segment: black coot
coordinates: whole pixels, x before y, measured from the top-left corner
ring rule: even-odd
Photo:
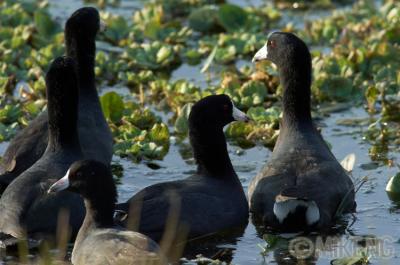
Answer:
[[[252,61],[269,60],[278,67],[280,79],[283,89],[283,116],[278,140],[268,163],[252,181],[249,187],[250,210],[256,223],[262,222],[266,225],[285,230],[307,230],[312,228],[321,229],[329,228],[338,212],[352,212],[355,208],[353,183],[336,159],[313,124],[310,111],[311,61],[311,55],[305,43],[292,33],[275,32],[271,34],[265,46],[257,52]]]
[[[168,237],[172,242],[176,242],[237,228],[247,224],[248,220],[248,204],[242,186],[229,158],[225,136],[223,130],[224,126],[235,120],[247,121],[248,117],[234,106],[230,98],[225,95],[214,95],[206,97],[194,104],[189,117],[189,131],[190,141],[198,168],[197,173],[183,180],[160,183],[144,188],[125,203],[117,205],[117,209],[123,212],[130,212],[126,217],[122,213],[116,217],[127,227],[147,235],[157,241],[161,239],[165,232],[166,227],[168,223]]]
[[[46,76],[48,107],[48,115],[49,139],[45,153],[36,163],[17,178],[6,188],[0,200],[0,232],[22,240],[28,236],[41,238],[47,235],[54,235],[56,231],[59,211],[64,208],[70,212],[69,224],[76,234],[83,220],[85,213],[83,202],[79,195],[69,192],[64,192],[51,196],[47,196],[46,192],[50,185],[63,176],[70,165],[75,161],[83,158],[78,138],[77,128],[78,106],[78,87],[75,64],[73,58],[61,57],[54,60]]]
[[[79,136],[83,153],[86,158],[95,159],[107,164],[110,163],[112,156],[112,135],[103,115],[95,84],[94,65],[96,47],[95,42],[96,35],[100,26],[99,12],[95,9],[90,7],[86,7],[80,9],[73,13],[66,23],[65,32],[65,41],[68,56],[76,60],[78,69],[79,98],[78,131]],[[6,151],[0,164],[0,190],[4,190],[14,179],[31,166],[42,156],[46,149],[48,140],[48,113],[46,110],[30,123],[29,126],[19,132],[11,141]]]
[[[86,215],[84,221],[76,239],[72,254],[72,263],[75,265],[117,264],[122,265],[127,264],[131,265],[140,264],[166,264],[165,260],[159,253],[158,245],[151,239],[137,232],[127,231],[115,226],[113,220],[115,204],[117,197],[116,187],[110,169],[102,163],[92,160],[82,160],[72,164],[65,176],[52,185],[48,191],[49,193],[67,190],[78,193],[83,197],[86,208]]]

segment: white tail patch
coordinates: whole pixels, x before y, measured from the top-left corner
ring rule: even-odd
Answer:
[[[308,225],[312,225],[318,222],[320,218],[320,214],[319,209],[315,201],[308,201],[302,200],[295,198],[286,197],[283,199],[278,196],[274,205],[273,210],[274,214],[280,223],[284,221],[290,213],[295,213],[297,207],[302,206],[306,208],[306,221]]]
[[[354,153],[350,153],[352,154],[348,154],[341,162],[341,166],[348,172],[351,172],[353,170],[356,159],[356,155]]]

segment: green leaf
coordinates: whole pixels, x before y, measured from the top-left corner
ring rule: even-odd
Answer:
[[[232,138],[243,137],[247,136],[253,129],[253,127],[252,125],[248,123],[238,122],[233,122],[227,127],[226,134],[228,138]]]
[[[326,75],[317,80],[314,85],[318,90],[319,88],[319,93],[318,97],[323,100],[327,100],[331,99],[342,101],[350,99],[353,95],[353,83],[351,79],[343,77],[336,75],[329,75],[331,76]]]
[[[199,53],[199,51],[195,49],[191,49],[191,50],[186,51],[185,56],[188,61],[188,64],[191,65],[196,65],[200,63],[201,59],[201,53]]]
[[[249,123],[237,122],[233,122],[228,125],[228,126],[225,133],[226,133],[227,138],[228,138],[235,141],[236,143],[237,144],[243,148],[249,148],[254,146],[254,143],[250,140],[247,139],[247,136],[254,130],[254,126],[253,125]]]
[[[368,250],[366,249],[362,249],[352,256],[332,260],[331,263],[333,265],[363,265],[370,264],[369,260],[370,258],[370,256],[368,254]]]
[[[236,59],[236,53],[237,55],[236,48],[236,47],[232,45],[230,45],[230,46],[218,49],[215,56],[215,61],[225,64],[232,62]]]
[[[123,39],[128,35],[130,30],[126,21],[122,16],[114,16],[116,17],[111,17],[107,22],[107,28],[104,34],[107,38],[115,43]]]
[[[142,145],[141,146],[140,150],[142,153],[142,155],[149,159],[162,159],[165,155],[167,151],[168,153],[168,148],[164,148],[163,146],[158,146],[156,143],[152,142],[148,142],[150,143],[145,143]]]
[[[176,132],[179,134],[186,134],[188,131],[189,126],[188,125],[188,120],[191,109],[193,105],[193,103],[188,103],[183,106],[184,107],[180,110],[180,114],[176,120],[175,123],[174,127]]]
[[[153,39],[157,39],[157,37],[160,31],[163,29],[162,26],[159,21],[151,21],[147,23],[144,31],[144,35],[149,38]]]
[[[42,10],[36,10],[34,14],[34,21],[37,31],[38,29],[39,34],[43,36],[44,37],[50,37],[54,35],[58,30],[58,24],[53,21],[48,13]]]
[[[347,257],[333,260],[331,263],[333,265],[352,265],[359,264],[360,260],[360,257],[356,256],[354,257]]]
[[[369,86],[365,94],[368,103],[368,107],[369,105],[370,109],[372,109],[379,95],[379,90],[375,87],[377,86]]]
[[[114,123],[118,123],[121,119],[123,115],[124,107],[124,103],[122,97],[115,92],[112,91],[105,94],[100,99],[103,112],[106,118],[110,120]]]
[[[144,69],[157,69],[166,68],[170,66],[175,63],[177,59],[174,53],[173,47],[165,43],[155,42],[150,43],[146,43],[141,45],[132,45],[133,47],[128,48],[126,52],[122,55],[128,60],[129,64],[132,64]]]
[[[18,125],[16,122],[10,125],[7,125],[7,126],[0,122],[0,142],[10,140],[17,132],[19,126]]]
[[[189,27],[196,31],[203,32],[201,33],[209,32],[215,29],[217,25],[217,22],[218,12],[214,6],[205,6],[194,10],[188,17]]]
[[[247,115],[252,119],[257,122],[266,123],[279,123],[280,111],[278,108],[274,107],[268,108],[270,109],[266,109],[263,107],[252,107],[247,111]]]
[[[229,31],[230,32],[236,31],[245,26],[245,25],[247,21],[247,13],[241,7],[231,4],[224,4],[219,8],[218,13],[218,18],[219,22],[225,30]]]
[[[147,130],[153,127],[153,126],[157,121],[158,123],[158,119],[152,111],[146,108],[145,110],[138,109],[133,112],[129,118],[129,121],[136,126],[143,130]]]
[[[22,114],[22,111],[20,105],[18,104],[16,105],[7,105],[3,108],[0,111],[0,122],[7,124],[15,123]]]
[[[169,142],[169,132],[168,128],[165,124],[161,123],[156,123],[152,128],[149,133],[149,137],[152,142],[163,145]]]
[[[158,50],[156,57],[156,61],[157,63],[161,63],[167,59],[174,54],[171,47],[163,46]]]
[[[259,81],[247,81],[242,87],[240,93],[242,97],[241,100],[241,104],[244,106],[249,107],[259,105],[263,103],[268,93],[264,83]]]

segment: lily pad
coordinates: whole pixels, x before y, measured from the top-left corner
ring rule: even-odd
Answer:
[[[38,29],[39,34],[43,36],[44,37],[50,37],[54,35],[59,29],[59,27],[57,23],[52,20],[49,14],[45,11],[41,10],[37,10],[34,14],[34,20],[37,31]]]
[[[179,134],[186,134],[188,131],[189,127],[188,120],[191,109],[193,105],[193,103],[186,103],[180,111],[180,115],[178,117],[175,122],[175,127],[174,125],[175,131]]]
[[[230,4],[224,4],[222,5],[221,5],[218,11],[218,20],[222,27],[229,32],[237,31],[245,26],[247,21],[247,14],[245,10],[244,10],[240,7],[236,5]]]
[[[267,90],[263,82],[257,81],[248,81],[242,86],[240,90],[241,98],[241,105],[248,107],[255,106],[262,104],[264,100],[268,94]]]
[[[110,120],[114,123],[118,123],[121,119],[123,115],[124,107],[124,103],[122,97],[115,92],[112,91],[105,94],[100,98],[102,109],[104,114],[106,118]]]
[[[129,27],[126,21],[123,17],[119,16],[111,16],[106,19],[106,25],[107,23],[106,29],[104,32],[104,36],[110,41],[113,43],[117,43],[121,40],[125,38],[126,38],[129,33]]]
[[[218,20],[218,12],[215,6],[204,6],[202,7],[194,10],[188,17],[189,27],[196,31],[202,32],[203,33],[210,32],[216,29]]]
[[[156,123],[152,128],[149,133],[150,140],[158,144],[163,144],[169,141],[169,132],[168,128],[165,124],[161,123]]]
[[[370,264],[369,259],[369,254],[362,250],[352,256],[348,257],[338,258],[340,259],[335,259],[331,261],[331,265],[365,265]]]
[[[279,122],[280,116],[281,111],[277,108],[273,107],[266,109],[263,107],[252,107],[247,111],[247,115],[252,119],[257,122],[264,123],[268,123],[272,124],[277,123]]]

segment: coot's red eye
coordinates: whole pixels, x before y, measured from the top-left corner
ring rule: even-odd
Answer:
[[[267,46],[269,46],[273,48],[277,47],[276,46],[276,42],[272,40],[269,40],[267,44]]]
[[[224,111],[228,111],[229,109],[229,107],[226,103],[224,106],[223,104]]]

